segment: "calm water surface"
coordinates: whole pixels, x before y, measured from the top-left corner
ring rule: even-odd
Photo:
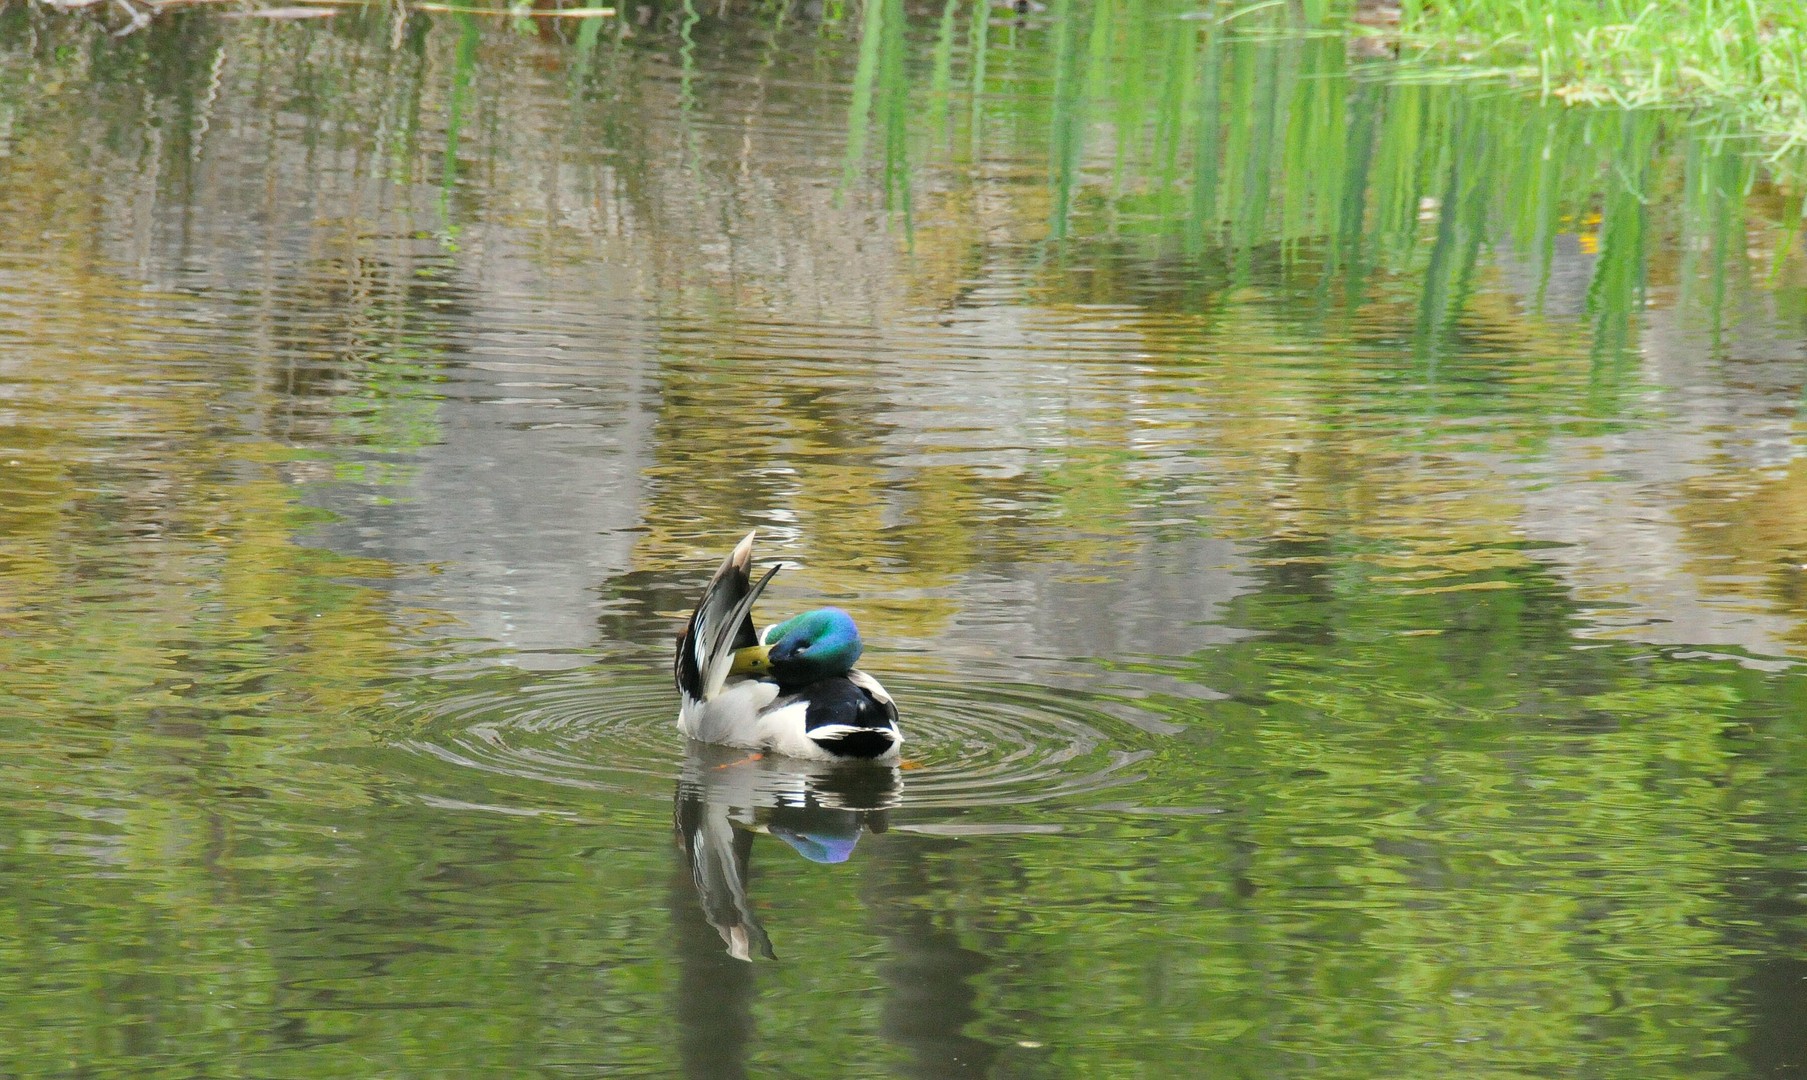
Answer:
[[[175,14],[134,35],[11,7],[0,19],[0,1072],[20,1076],[1763,1076],[1806,1065],[1807,459],[1801,194],[1711,119],[1573,110],[1349,60],[1337,39],[1238,38],[1155,0],[1015,22],[884,2],[860,12],[644,10],[587,30],[355,12],[307,25]],[[815,770],[682,744],[667,661],[678,623],[725,550],[749,527],[784,569],[764,611],[835,602],[856,615],[911,736],[903,770]]]

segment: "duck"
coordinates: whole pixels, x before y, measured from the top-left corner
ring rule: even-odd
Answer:
[[[772,625],[756,636],[751,612],[755,601],[782,565],[773,565],[755,581],[751,572],[756,529],[741,539],[713,575],[678,641],[673,670],[681,701],[677,728],[691,739],[809,760],[897,762],[903,740],[894,701],[877,679],[854,667],[864,649],[856,624],[848,613],[836,607],[816,608]]]

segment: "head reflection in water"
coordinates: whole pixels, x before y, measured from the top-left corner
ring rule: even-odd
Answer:
[[[817,807],[802,808],[776,807],[767,825],[767,832],[788,844],[807,860],[823,864],[835,864],[845,862],[851,857],[866,818],[864,813],[844,810],[838,811]],[[874,825],[874,831],[882,831],[882,821]]]
[[[730,956],[749,961],[755,953],[774,960],[775,952],[747,893],[749,859],[757,833],[768,832],[811,863],[840,864],[851,858],[862,832],[882,833],[886,827],[886,808],[895,805],[902,785],[897,768],[869,763],[845,764],[805,762],[771,755],[759,756],[737,749],[692,742],[678,786],[674,806],[674,824],[705,918],[721,937]]]

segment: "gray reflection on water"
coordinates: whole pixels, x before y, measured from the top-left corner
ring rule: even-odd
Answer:
[[[1496,458],[1486,464],[1506,480],[1520,508],[1524,535],[1551,543],[1531,556],[1553,567],[1574,591],[1588,617],[1581,636],[1669,645],[1716,645],[1774,656],[1796,651],[1799,617],[1753,595],[1739,568],[1714,565],[1702,556],[1685,516],[1693,487],[1735,491],[1779,474],[1801,456],[1798,403],[1804,384],[1800,365],[1807,343],[1785,336],[1771,296],[1740,290],[1718,329],[1699,325],[1699,314],[1669,302],[1642,313],[1637,366],[1644,385],[1641,406],[1652,415],[1607,433],[1555,434],[1538,459]],[[1584,314],[1597,258],[1568,235],[1555,238],[1543,301],[1546,312]],[[1534,307],[1538,292],[1537,268],[1507,251],[1498,256],[1507,288],[1527,310]]]
[[[443,567],[445,575],[404,574],[392,587],[407,601],[457,615],[466,633],[527,653],[580,649],[592,645],[599,606],[593,583],[630,568],[635,529],[641,518],[640,477],[650,459],[654,388],[648,387],[652,332],[631,271],[605,258],[584,266],[581,278],[556,274],[529,250],[532,236],[496,226],[475,231],[480,251],[435,291],[411,291],[404,302],[425,327],[433,380],[417,389],[430,411],[425,444],[388,452],[381,445],[347,453],[361,484],[324,479],[309,485],[307,497],[341,518],[318,532],[320,541],[337,550],[383,559],[404,568]]]
[[[307,497],[342,517],[314,535],[336,550],[449,571],[441,576],[405,575],[391,586],[401,597],[457,615],[468,632],[520,650],[583,650],[597,644],[598,586],[614,588],[636,564],[636,547],[648,506],[649,468],[682,432],[657,427],[658,380],[676,377],[633,317],[542,296],[533,315],[460,316],[446,340],[458,350],[435,385],[437,440],[408,452],[377,484],[316,480]],[[1099,562],[1050,565],[1001,545],[939,594],[958,600],[962,615],[930,640],[889,642],[942,656],[1041,658],[1187,653],[1247,635],[1221,625],[1221,612],[1254,583],[1242,545],[1198,530],[1203,498],[1185,484],[1198,467],[1191,439],[1169,434],[1135,448],[1137,472],[1170,480],[1181,495],[1134,508]],[[968,464],[996,477],[1018,476],[1064,445],[1087,412],[1118,410],[1141,392],[1141,377],[1101,364],[1072,364],[1051,384],[1048,373],[1072,348],[1061,325],[1052,324],[989,341],[985,358],[966,354],[972,342],[923,336],[920,328],[866,343],[887,359],[870,380],[810,371],[798,375],[860,392],[881,437],[890,486],[866,493],[887,521],[903,523],[913,511],[912,476],[926,468]],[[731,340],[734,353],[817,351],[819,361],[850,362],[832,327],[790,327],[767,347],[747,341],[771,328],[744,325],[690,345],[701,350]],[[581,328],[608,342],[608,356],[589,363],[575,360]],[[918,592],[903,566],[890,584],[893,599]],[[748,495],[744,523],[780,513]],[[982,410],[973,404],[970,385],[982,377],[991,391]],[[662,638],[669,628],[659,624],[632,627],[635,637]],[[1041,674],[1056,680],[1066,674],[1058,664],[1043,664]],[[796,460],[779,452],[766,459],[774,470]],[[792,372],[776,361],[769,378],[782,383]],[[464,306],[486,308],[501,301],[468,298]],[[556,334],[539,323],[575,327]]]
[[[141,152],[100,151],[91,165],[98,217],[86,227],[101,263],[180,300],[145,299],[163,324],[172,313],[225,360],[306,396],[306,380],[331,382],[360,350],[343,343],[397,295],[421,325],[442,394],[434,441],[423,447],[369,447],[349,455],[353,464],[393,468],[394,479],[362,488],[297,467],[306,497],[347,516],[322,534],[331,546],[452,570],[442,578],[405,574],[393,586],[411,600],[452,611],[478,635],[529,651],[594,645],[595,584],[635,565],[631,530],[646,526],[647,378],[662,369],[657,335],[702,326],[692,346],[712,356],[736,319],[773,327],[773,356],[890,357],[878,414],[889,432],[883,452],[897,468],[962,460],[1004,475],[1060,446],[1088,409],[1125,406],[1140,421],[1171,411],[1167,445],[1131,444],[1136,464],[1180,481],[1203,459],[1173,452],[1179,442],[1203,443],[1217,418],[1151,392],[1136,304],[1116,303],[1082,324],[1037,325],[1055,305],[1038,296],[1008,196],[972,204],[983,237],[954,269],[910,263],[880,216],[839,204],[821,172],[843,133],[822,81],[773,80],[771,96],[743,94],[746,55],[701,73],[697,153],[669,155],[678,89],[624,52],[619,87],[631,90],[642,131],[580,126],[557,79],[496,80],[497,105],[511,118],[463,148],[474,167],[455,197],[384,161],[379,132],[303,107],[266,118],[263,81],[288,77],[282,63],[228,48],[216,88],[194,75],[159,88],[171,124],[146,125]],[[1639,372],[1667,417],[1636,436],[1561,437],[1538,462],[1482,461],[1520,490],[1525,533],[1572,547],[1536,556],[1559,567],[1605,637],[1797,651],[1800,620],[1749,582],[1714,582],[1714,566],[1689,564],[1689,540],[1674,513],[1684,485],[1708,477],[1740,482],[1798,459],[1799,340],[1770,295],[1737,282],[1720,327],[1686,327],[1667,294],[1640,316]],[[1167,619],[1158,601],[1174,577],[1100,598],[1089,588],[1040,598],[1046,574],[1013,572],[1007,558],[949,592],[1024,615],[968,631],[973,652],[1014,631],[1013,652],[1190,654],[1223,638],[1188,632],[1248,588],[1237,579],[1242,550],[1198,560],[1229,575],[1185,598],[1186,620]],[[1553,237],[1549,277],[1507,243],[1488,247],[1506,291],[1557,316],[1582,315],[1598,259],[1569,234]],[[417,98],[431,57],[386,54],[312,28],[290,29],[332,43],[373,102]],[[246,427],[309,446],[333,420],[322,407],[309,431],[292,417],[247,415]],[[1061,614],[1081,602],[1130,616],[1077,627]],[[439,296],[417,286],[428,269],[449,276]],[[1209,523],[1211,507],[1193,499],[1178,515]],[[1123,624],[1122,639],[1084,647]],[[443,134],[430,123],[415,152]],[[68,142],[108,142],[76,130]],[[954,280],[921,283],[922,270]]]
[[[891,949],[892,957],[880,966],[891,992],[881,1011],[881,1029],[888,1038],[910,1050],[913,1058],[905,1067],[906,1074],[928,1080],[957,1075],[987,1076],[999,1055],[999,1047],[967,1033],[983,1017],[978,1007],[978,979],[994,966],[991,956],[963,945],[960,936],[921,905],[902,902],[912,897],[933,895],[938,888],[928,873],[928,859],[950,843],[923,837],[900,837],[885,850],[886,872],[874,878],[887,893],[870,901],[878,912],[877,922]]]
[[[648,455],[639,371],[634,364],[583,364],[553,361],[541,363],[482,362],[450,367],[437,389],[439,441],[412,454],[398,482],[379,486],[319,484],[309,497],[341,518],[318,532],[318,540],[338,550],[375,557],[406,567],[441,566],[444,576],[407,575],[392,586],[401,598],[456,614],[466,632],[524,652],[583,649],[594,645],[600,606],[594,585],[631,568],[636,526],[640,518],[639,479]]]
[[[1147,655],[1181,656],[1250,636],[1250,632],[1223,624],[1224,613],[1231,601],[1256,587],[1252,563],[1242,544],[1205,535],[1192,527],[1175,537],[1156,536],[1155,510],[1140,515],[1151,523],[1118,545],[1108,565],[1048,565],[1015,561],[988,562],[958,586],[962,601],[975,614],[952,625],[937,642],[935,649],[1036,660]],[[1036,678],[1043,683],[1092,685],[1097,675],[1055,663],[1035,664]]]

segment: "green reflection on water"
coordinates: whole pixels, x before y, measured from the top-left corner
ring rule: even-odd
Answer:
[[[1653,423],[1642,314],[1654,297],[1730,350],[1740,303],[1799,319],[1798,194],[1774,188],[1728,133],[1647,114],[1565,112],[1492,91],[1386,81],[1329,40],[1259,40],[1149,4],[1062,2],[1042,21],[944,7],[919,44],[899,3],[867,6],[857,43],[777,17],[749,49],[693,2],[622,41],[576,31],[585,69],[549,80],[568,52],[457,22],[367,23],[274,29],[189,16],[122,43],[40,16],[4,16],[8,169],[1,177],[0,680],[8,779],[0,804],[0,1039],[18,1075],[733,1074],[876,1075],[1484,1074],[1741,1075],[1792,1061],[1786,1020],[1799,1005],[1802,680],[1788,668],[1644,643],[1655,607],[1612,641],[1600,613],[1650,602],[1611,577],[1595,592],[1534,501],[1552,487],[1606,514],[1614,478],[1512,470],[1574,459]],[[752,519],[778,525],[787,591],[855,605],[922,738],[897,805],[843,865],[811,863],[773,834],[729,826],[778,963],[730,959],[669,832],[682,767],[659,674],[671,626],[717,548]],[[415,501],[479,398],[549,402],[483,434],[585,430],[571,456],[632,444],[632,560],[578,586],[601,595],[576,675],[546,676],[395,584],[435,576],[402,562],[332,552],[324,529],[382,531],[381,504]],[[1657,490],[1680,527],[1668,587],[1713,579],[1778,624],[1773,652],[1801,649],[1802,468],[1732,462]],[[1160,585],[1101,594],[1202,535],[1239,552],[1215,608],[1178,606]],[[820,181],[845,164],[851,208],[905,212],[909,259],[877,228],[850,259]],[[585,302],[623,264],[647,286],[600,314]],[[919,328],[937,318],[991,333],[972,343]],[[985,740],[1009,719],[1040,742]],[[482,578],[482,548],[443,576]],[[458,490],[533,486],[524,473]],[[763,142],[776,115],[798,145]],[[540,304],[543,322],[497,325]]]

